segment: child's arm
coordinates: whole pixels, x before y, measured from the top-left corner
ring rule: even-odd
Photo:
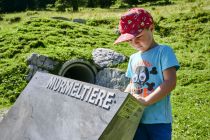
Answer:
[[[143,97],[139,95],[135,94],[133,96],[139,100],[142,104],[147,106],[152,104],[155,103],[163,98],[171,92],[176,86],[176,68],[174,67],[170,67],[172,68],[169,68],[163,71],[164,81],[160,86],[156,88],[153,92],[146,97]]]

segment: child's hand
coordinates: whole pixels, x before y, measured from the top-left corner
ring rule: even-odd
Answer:
[[[147,99],[146,101],[146,97],[142,97],[141,95],[137,94],[132,94],[132,96],[136,98],[142,105],[147,106],[149,105]]]

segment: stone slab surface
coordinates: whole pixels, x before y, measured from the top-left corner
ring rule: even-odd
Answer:
[[[143,107],[128,93],[123,93],[118,90],[114,90],[79,81],[45,73],[37,72],[18,98],[13,106],[0,123],[0,139],[3,140],[73,140],[98,140],[96,139],[107,140],[114,139],[127,140],[132,139],[143,111]]]

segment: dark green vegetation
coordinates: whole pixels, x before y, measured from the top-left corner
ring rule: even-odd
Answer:
[[[66,11],[71,11],[71,9],[74,11],[78,11],[79,9],[79,7],[83,7],[96,8],[96,7],[107,8],[113,7],[118,8],[132,7],[134,5],[142,4],[147,2],[153,4],[151,5],[157,4],[159,5],[172,4],[171,0],[0,0],[0,13],[3,12],[3,13],[12,12],[22,11],[29,10],[47,10]]]
[[[74,58],[83,58],[92,61],[91,54],[92,50],[99,47],[110,48],[128,56],[136,51],[130,48],[128,44],[123,44],[114,46],[113,42],[118,36],[113,32],[117,25],[120,14],[127,10],[111,9],[107,10],[97,9],[84,9],[77,13],[61,13],[41,11],[35,12],[30,11],[24,13],[8,14],[0,15],[0,108],[4,108],[12,105],[15,100],[27,84],[25,77],[28,71],[26,61],[27,57],[33,52],[45,55],[61,62]],[[152,14],[157,24],[156,25],[155,37],[158,42],[170,45],[174,50],[182,67],[178,72],[177,88],[172,92],[172,101],[174,121],[173,126],[173,139],[181,140],[184,139],[195,139],[206,140],[210,139],[210,94],[210,33],[210,1],[201,1],[192,3],[179,3],[166,6],[145,6]],[[87,19],[86,25],[72,22],[65,20],[56,20],[49,17],[57,16],[64,17],[70,20],[74,18],[79,18]],[[127,62],[116,67],[126,70]]]

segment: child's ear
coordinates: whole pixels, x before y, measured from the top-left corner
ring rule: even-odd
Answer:
[[[153,24],[151,25],[150,25],[149,29],[152,33],[154,30],[154,24]]]

